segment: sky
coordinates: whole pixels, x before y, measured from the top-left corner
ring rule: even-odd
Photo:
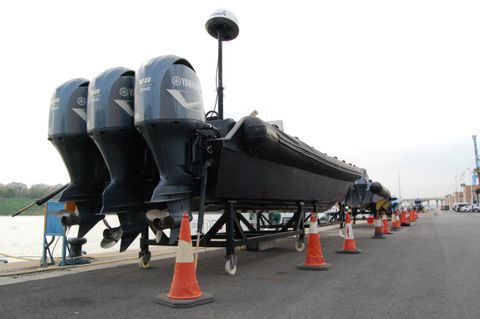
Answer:
[[[3,113],[0,129],[0,183],[23,182],[29,185],[39,183],[55,184],[68,182],[68,174],[58,153],[47,139],[49,103],[54,89],[67,80],[80,77],[91,79],[108,68],[122,66],[137,70],[143,62],[160,55],[175,54],[190,61],[201,80],[205,110],[213,109],[215,94],[216,41],[206,33],[204,25],[209,15],[219,7],[232,11],[239,18],[240,32],[238,38],[224,44],[225,116],[237,120],[256,109],[263,120],[283,120],[285,131],[322,151],[367,169],[370,176],[398,195],[398,176],[400,176],[402,197],[443,196],[455,189],[455,176],[462,175],[468,184],[474,163],[472,134],[480,134],[479,116],[480,94],[480,1],[408,1],[255,1],[153,1],[140,0],[132,1],[5,1],[0,12],[0,61]]]

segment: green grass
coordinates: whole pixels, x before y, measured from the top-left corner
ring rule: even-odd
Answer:
[[[0,215],[11,215],[17,211],[28,205],[34,201],[34,200],[27,198],[0,198]],[[43,206],[34,205],[34,206],[25,211],[20,215],[43,215]]]

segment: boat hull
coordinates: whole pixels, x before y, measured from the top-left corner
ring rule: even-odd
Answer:
[[[226,147],[222,147],[215,157],[216,164],[212,171],[207,193],[210,200],[217,201],[234,200],[238,201],[240,206],[245,203],[267,208],[294,205],[299,202],[303,202],[307,204],[316,203],[319,210],[327,210],[336,203],[343,200],[346,196],[352,183],[350,180],[344,180],[322,175],[284,164],[253,156],[245,152],[232,150]]]

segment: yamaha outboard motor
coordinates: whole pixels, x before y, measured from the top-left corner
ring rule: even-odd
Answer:
[[[152,158],[144,140],[134,125],[134,93],[135,75],[134,71],[120,67],[107,70],[92,80],[89,87],[88,112],[87,130],[99,148],[109,170],[111,181],[103,193],[103,202],[102,213],[118,213],[120,228],[110,228],[104,231],[104,240],[101,247],[111,247],[121,238],[121,244],[120,251],[124,251],[146,227],[144,207],[144,202],[150,200],[153,189],[158,181],[158,174]]]
[[[172,224],[170,243],[174,243],[177,239],[182,214],[187,213],[191,219],[191,208],[190,204],[195,178],[191,171],[190,163],[195,162],[195,154],[192,150],[192,143],[197,131],[211,127],[205,121],[200,82],[192,66],[187,60],[174,56],[162,56],[151,60],[141,66],[137,73],[135,89],[135,124],[145,139],[153,155],[160,174],[160,180],[151,197],[151,202],[167,204],[169,216]]]
[[[70,178],[70,185],[62,192],[59,201],[75,201],[78,210],[76,214],[62,217],[62,221],[66,226],[79,225],[78,237],[82,237],[104,216],[99,214],[101,207],[101,195],[109,178],[108,172],[102,157],[92,139],[88,136],[86,127],[87,115],[87,99],[89,82],[84,79],[74,79],[63,84],[56,89],[51,100],[48,137],[60,154],[67,168]]]
[[[378,182],[373,182],[367,178],[366,171],[364,176],[356,180],[351,187],[346,199],[345,204],[353,208],[364,209],[373,204],[381,200],[390,200],[390,194],[389,190],[384,187]]]

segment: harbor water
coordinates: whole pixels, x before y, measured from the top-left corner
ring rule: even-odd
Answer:
[[[0,259],[8,260],[8,262],[17,262],[23,260],[4,256],[5,255],[28,259],[40,260],[42,249],[44,222],[44,216],[18,216],[14,218],[10,216],[0,216]],[[86,236],[88,242],[82,247],[88,254],[112,251],[110,252],[119,251],[119,243],[110,249],[104,249],[100,247],[100,243],[103,238],[102,236],[105,226],[103,222],[99,222]],[[204,231],[208,230],[218,218],[220,214],[206,214],[204,222]],[[106,218],[108,223],[113,227],[119,226],[117,215],[108,215]],[[139,240],[140,236],[129,246],[128,250],[139,250]],[[61,240],[59,240],[55,247],[54,254],[57,257],[61,255]],[[196,233],[197,227],[196,214],[190,225],[192,234]],[[68,231],[68,237],[75,237],[79,228],[75,226]],[[152,231],[149,238],[154,238]],[[166,231],[167,236],[169,231]]]

